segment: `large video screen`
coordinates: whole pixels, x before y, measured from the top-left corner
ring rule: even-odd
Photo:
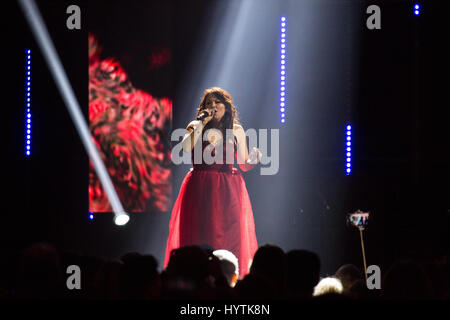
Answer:
[[[125,69],[115,57],[103,56],[100,40],[95,34],[89,34],[89,124],[92,137],[100,153],[124,208],[128,212],[138,212],[167,211],[171,197],[170,142],[169,135],[171,131],[172,115],[172,102],[170,97],[156,97],[152,94],[134,86]],[[94,212],[113,212],[110,203],[91,162],[89,172],[89,211]],[[164,63],[164,51],[155,62]]]

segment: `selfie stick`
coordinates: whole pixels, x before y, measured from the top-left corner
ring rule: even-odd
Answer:
[[[357,227],[359,228],[360,233],[361,245],[363,258],[364,268],[364,272],[366,281],[367,283],[367,268],[366,263],[365,250],[364,246],[363,235],[362,231],[364,230],[364,227],[362,226]]]

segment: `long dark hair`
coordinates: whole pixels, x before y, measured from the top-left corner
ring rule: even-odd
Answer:
[[[203,130],[214,128],[219,129],[222,133],[223,137],[225,137],[226,129],[233,129],[233,124],[239,124],[238,114],[233,102],[232,96],[228,92],[221,88],[217,87],[213,87],[205,90],[199,107],[197,109],[197,116],[206,108],[206,104],[207,98],[211,95],[220,100],[225,106],[225,113],[220,121],[218,126],[216,127],[212,125],[211,121],[205,126]]]

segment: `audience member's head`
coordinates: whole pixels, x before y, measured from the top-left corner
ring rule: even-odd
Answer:
[[[277,297],[281,297],[285,294],[286,280],[286,256],[284,252],[280,247],[274,245],[266,244],[260,247],[259,247],[254,256],[250,269],[250,273],[266,280],[273,286]]]
[[[343,293],[343,287],[341,282],[339,279],[332,277],[328,277],[321,279],[317,285],[315,286],[313,294],[314,297],[323,296],[330,296],[339,295]]]
[[[269,299],[280,298],[275,291],[273,285],[266,280],[266,279],[250,273],[248,274],[242,279],[238,281],[234,289],[236,293],[237,299],[250,299],[254,300],[261,299]]]
[[[432,291],[430,279],[421,266],[414,262],[407,260],[398,260],[391,266],[383,277],[382,286],[382,297],[388,299],[421,299],[432,298]]]
[[[364,275],[359,268],[352,264],[346,264],[344,265],[343,265],[338,269],[334,275],[334,277],[340,280],[343,286],[343,292],[346,294],[350,294],[350,289],[356,282],[361,281],[364,279]]]
[[[60,297],[64,283],[59,253],[52,245],[43,242],[33,244],[24,250],[22,253],[19,267],[17,283],[17,291],[16,296],[20,298],[43,298],[43,299]]]
[[[238,260],[233,253],[229,251],[224,249],[219,249],[221,250],[216,250],[212,253],[220,260],[221,269],[228,283],[232,287],[234,287],[239,276],[239,269]]]
[[[129,255],[124,260],[121,268],[119,274],[120,297],[127,299],[154,299],[160,297],[160,284],[159,275],[157,268],[158,263],[154,257],[150,255]]]
[[[289,297],[294,298],[311,298],[315,287],[319,281],[320,275],[320,260],[317,254],[313,252],[305,250],[292,250],[287,253],[287,292]]]
[[[208,254],[203,249],[198,246],[193,245],[191,246],[186,246],[172,250],[168,265],[164,272],[164,287],[165,295],[175,298],[194,297],[198,293],[198,289],[208,282],[210,265]]]

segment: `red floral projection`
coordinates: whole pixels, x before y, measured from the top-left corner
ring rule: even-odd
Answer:
[[[119,63],[112,58],[100,59],[101,50],[94,35],[89,35],[89,109],[90,131],[111,177],[119,197],[125,209],[129,212],[141,212],[151,210],[168,211],[171,192],[171,173],[170,169],[171,157],[169,134],[171,129],[172,107],[172,101],[166,98],[156,98],[144,91],[134,88]],[[91,161],[89,176],[89,210],[95,212],[111,212],[112,208],[95,172]]]

